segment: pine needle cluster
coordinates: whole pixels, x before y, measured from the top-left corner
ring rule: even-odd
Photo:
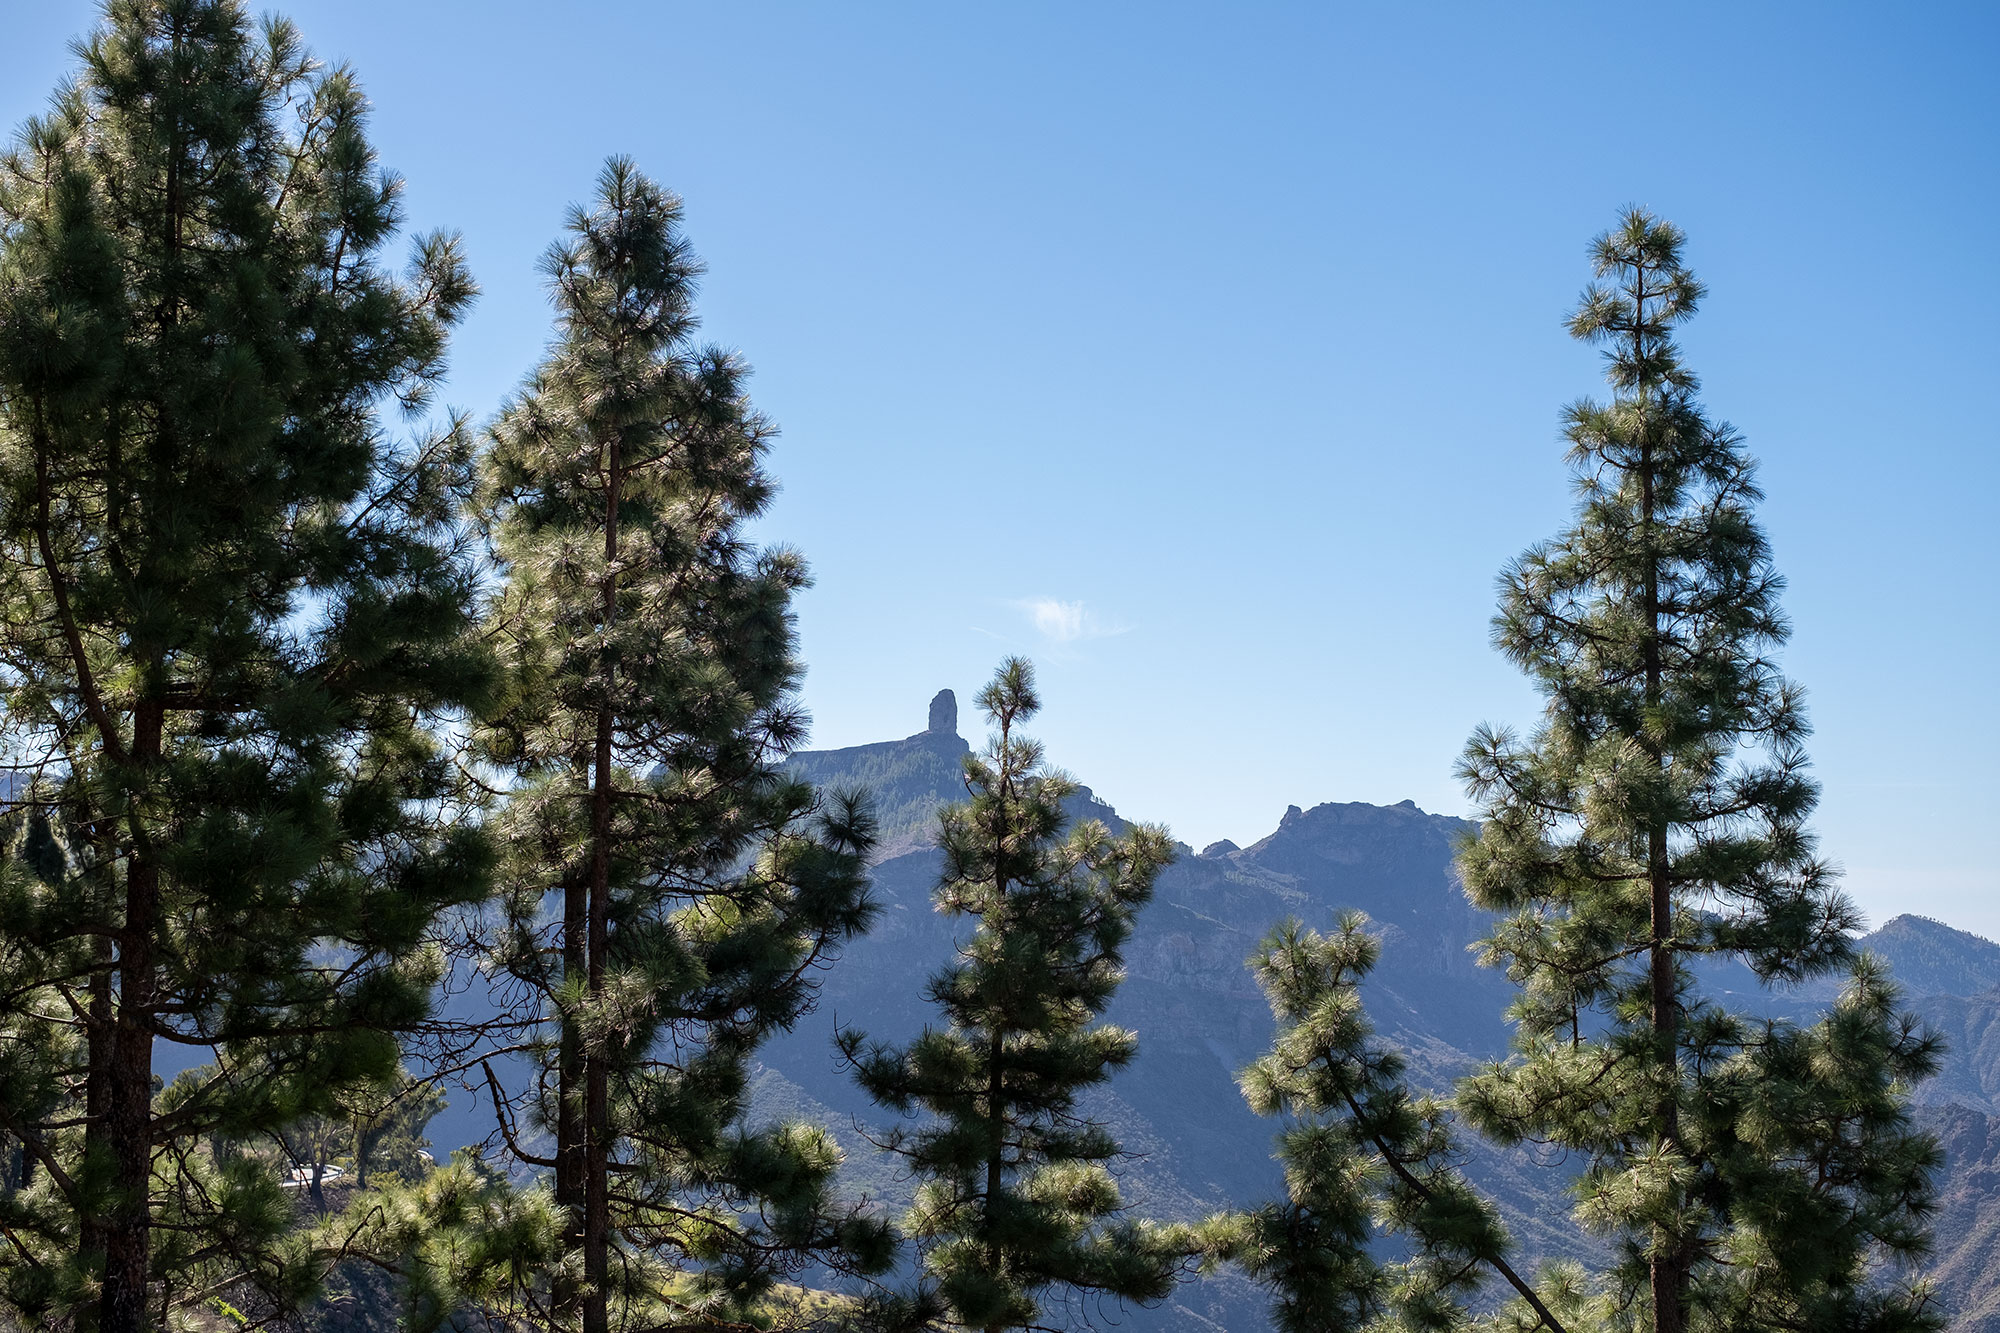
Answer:
[[[1409,1091],[1403,1056],[1375,1037],[1358,989],[1379,958],[1379,942],[1367,932],[1365,916],[1349,912],[1326,937],[1291,920],[1278,925],[1251,961],[1278,1024],[1272,1049],[1240,1075],[1244,1094],[1253,1111],[1289,1120],[1278,1140],[1278,1156],[1285,1169],[1288,1197],[1237,1218],[1229,1256],[1273,1294],[1272,1322],[1284,1333],[1332,1333],[1363,1329],[1448,1330],[1467,1326],[1466,1303],[1490,1276],[1502,1277],[1555,1333],[1565,1328],[1508,1260],[1509,1240],[1491,1205],[1473,1190],[1460,1171],[1462,1153],[1447,1104]],[[1408,1257],[1389,1263],[1378,1256],[1381,1230],[1408,1241]]]

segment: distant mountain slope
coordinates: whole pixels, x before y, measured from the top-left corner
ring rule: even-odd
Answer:
[[[956,701],[952,691],[944,690],[933,700],[929,726],[906,739],[827,751],[800,751],[787,758],[785,772],[827,790],[864,789],[870,794],[883,839],[877,858],[885,860],[925,845],[931,820],[940,803],[963,797],[962,762],[971,747],[956,731]]]
[[[942,805],[964,799],[963,762],[972,747],[956,732],[957,706],[954,692],[946,688],[932,700],[927,728],[907,738],[825,751],[799,751],[786,758],[783,771],[828,791],[864,790],[871,796],[881,838],[875,860],[884,862],[931,844],[936,812]],[[1071,818],[1099,818],[1116,832],[1125,826],[1111,807],[1097,800],[1088,787],[1082,787],[1068,806]]]
[[[1940,1207],[1932,1225],[1938,1251],[1928,1273],[1953,1316],[1952,1333],[2000,1333],[2000,1205],[2000,1119],[1960,1105],[1927,1106],[1919,1115],[1919,1122],[1938,1137],[1947,1155],[1948,1165],[1940,1193]]]
[[[1893,918],[1862,939],[1859,944],[1886,960],[1907,994],[1916,997],[1938,995],[1973,996],[2000,986],[2000,944],[1922,916],[1906,914]]]
[[[1108,1017],[1140,1033],[1140,1056],[1092,1104],[1136,1156],[1123,1170],[1134,1204],[1183,1218],[1270,1196],[1283,1186],[1271,1152],[1275,1125],[1250,1113],[1235,1084],[1236,1072],[1263,1051],[1272,1031],[1267,1007],[1244,963],[1267,931],[1287,915],[1324,928],[1345,908],[1368,912],[1388,944],[1367,996],[1377,1023],[1410,1050],[1420,1079],[1444,1089],[1478,1057],[1500,1054],[1507,1036],[1500,1015],[1511,993],[1503,977],[1475,966],[1468,949],[1485,922],[1458,891],[1451,867],[1452,847],[1474,826],[1403,803],[1392,807],[1335,804],[1287,811],[1275,832],[1244,849],[1221,843],[1203,855],[1185,854],[1166,871],[1127,951],[1128,977]],[[956,735],[928,728],[904,740],[793,756],[788,770],[829,787],[873,787],[882,816],[885,853],[873,872],[882,920],[825,974],[820,1010],[765,1050],[759,1106],[775,1114],[782,1105],[825,1107],[856,1162],[855,1183],[896,1200],[858,1127],[882,1118],[835,1065],[831,1038],[836,1025],[859,1024],[879,1038],[905,1041],[935,1017],[921,995],[925,977],[950,957],[956,925],[930,906],[939,861],[927,838],[934,810],[964,793],[957,763],[968,747]],[[1243,1280],[1226,1276],[1187,1285],[1168,1309],[1118,1314],[1132,1329],[1215,1328],[1247,1333],[1266,1327],[1262,1299]],[[1525,1242],[1540,1253],[1567,1239],[1528,1189],[1546,1175],[1497,1154],[1481,1153],[1475,1168],[1504,1200]],[[1099,818],[1116,829],[1125,821],[1085,789],[1072,804],[1072,818]]]
[[[1289,914],[1323,929],[1344,909],[1364,910],[1384,937],[1383,957],[1364,994],[1376,1025],[1408,1051],[1417,1081],[1440,1091],[1479,1061],[1505,1056],[1510,984],[1475,963],[1470,950],[1489,920],[1466,901],[1451,864],[1454,847],[1475,825],[1401,805],[1331,804],[1288,810],[1272,834],[1242,849],[1225,842],[1183,856],[1164,873],[1127,951],[1128,976],[1109,1017],[1140,1034],[1139,1056],[1091,1105],[1138,1155],[1124,1165],[1126,1188],[1135,1205],[1179,1217],[1268,1197],[1282,1186],[1270,1149],[1274,1125],[1248,1112],[1233,1078],[1269,1041],[1271,1019],[1244,962],[1270,927]],[[787,769],[824,786],[873,790],[885,834],[874,882],[883,918],[826,973],[820,1010],[766,1049],[758,1103],[768,1114],[803,1107],[830,1118],[854,1162],[853,1183],[895,1203],[907,1189],[874,1155],[861,1129],[882,1119],[834,1062],[834,1026],[859,1024],[881,1038],[905,1041],[935,1016],[922,997],[924,979],[951,956],[955,923],[933,912],[929,895],[939,867],[928,833],[937,806],[963,797],[955,702],[946,691],[934,700],[927,729],[900,741],[793,755]],[[1859,942],[1888,960],[1918,1009],[1952,1042],[1946,1072],[1918,1091],[1924,1118],[1951,1148],[1934,1274],[1960,1333],[2000,1333],[2000,1118],[2000,1013],[2000,951],[2000,946],[1920,917],[1897,917]],[[1563,1192],[1568,1170],[1478,1147],[1468,1169],[1500,1206],[1527,1255],[1577,1253]],[[1164,1310],[1109,1312],[1104,1319],[1137,1330],[1214,1329],[1248,1333],[1268,1327],[1257,1291],[1227,1275],[1187,1284]],[[1808,1017],[1838,986],[1824,981],[1784,995],[1763,990],[1746,968],[1721,967],[1710,980],[1735,1004],[1779,1016]],[[1084,789],[1070,812],[1123,827],[1119,814]]]

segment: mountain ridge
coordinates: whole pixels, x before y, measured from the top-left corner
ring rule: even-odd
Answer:
[[[1344,910],[1363,910],[1382,940],[1381,961],[1362,991],[1372,1021],[1409,1059],[1414,1084],[1441,1093],[1480,1062],[1506,1057],[1511,983],[1477,963],[1473,950],[1491,918],[1465,899],[1452,856],[1476,822],[1423,811],[1408,800],[1386,807],[1351,801],[1289,807],[1270,833],[1242,848],[1227,839],[1181,855],[1163,874],[1126,950],[1127,978],[1106,1017],[1139,1033],[1139,1056],[1089,1105],[1136,1154],[1124,1164],[1124,1183],[1133,1205],[1176,1217],[1255,1202],[1283,1188],[1270,1148],[1278,1125],[1250,1114],[1234,1079],[1270,1039],[1271,1016],[1245,962],[1268,930],[1288,915],[1323,930]],[[785,771],[826,787],[867,790],[877,796],[883,838],[873,870],[881,918],[825,975],[820,1010],[764,1051],[765,1092],[833,1115],[865,1189],[894,1205],[899,1187],[869,1166],[868,1126],[883,1120],[832,1059],[832,1031],[866,1013],[871,1036],[906,1041],[933,1017],[921,997],[924,974],[948,960],[963,926],[933,911],[929,897],[939,864],[926,827],[940,805],[961,798],[966,741],[940,723],[936,699],[929,727],[903,740],[792,755]],[[1918,1012],[1950,1037],[1953,1052],[1940,1076],[1914,1091],[1920,1121],[1955,1149],[1942,1183],[1938,1255],[1930,1271],[1960,1333],[2000,1333],[2000,991],[2000,945],[1929,918],[1902,913],[1856,941],[1886,959]],[[1562,1190],[1570,1172],[1481,1144],[1473,1147],[1467,1171],[1496,1201],[1526,1258],[1586,1257],[1592,1248],[1567,1223]],[[1243,1333],[1267,1329],[1262,1298],[1245,1280],[1224,1274],[1187,1283],[1164,1307],[1121,1316],[1135,1330],[1204,1326]],[[1833,980],[1772,992],[1742,968],[1716,979],[1734,1004],[1776,1018],[1808,1018],[1839,991]],[[1117,810],[1083,786],[1069,804],[1069,815],[1126,827]]]

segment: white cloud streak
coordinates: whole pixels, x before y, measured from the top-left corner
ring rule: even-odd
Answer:
[[[1107,624],[1081,601],[1066,601],[1053,598],[1042,597],[1019,600],[1016,604],[1029,618],[1037,632],[1045,639],[1054,644],[1065,644],[1124,633],[1128,627]]]

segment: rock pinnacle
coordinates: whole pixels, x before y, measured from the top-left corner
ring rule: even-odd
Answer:
[[[954,692],[947,687],[936,694],[929,705],[929,716],[927,732],[957,736],[957,704]]]

